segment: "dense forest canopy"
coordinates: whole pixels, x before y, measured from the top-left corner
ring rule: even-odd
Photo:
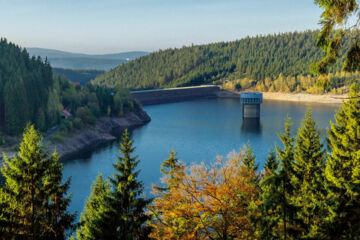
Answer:
[[[8,43],[6,39],[0,39],[0,128],[5,130],[10,133],[20,133],[24,128],[28,121],[34,122],[38,127],[43,129],[57,122],[60,101],[58,89],[56,88],[51,67],[47,61],[43,62],[40,58],[30,57],[27,51],[12,43]]]
[[[67,79],[73,82],[77,82],[83,85],[87,84],[89,82],[94,79],[98,76],[106,72],[102,70],[97,70],[77,69],[71,69],[57,68],[53,68],[53,71],[55,75],[62,77],[64,76]]]
[[[132,89],[145,89],[196,85],[218,83],[222,83],[229,80],[235,80],[247,78],[251,80],[253,87],[258,83],[264,83],[267,78],[273,81],[281,75],[285,77],[293,77],[310,75],[310,64],[320,60],[325,54],[322,50],[316,47],[318,31],[299,32],[278,34],[264,36],[250,37],[231,42],[223,42],[211,44],[185,47],[178,49],[172,49],[162,50],[140,58],[118,67],[96,78],[93,82],[95,84],[110,87],[120,84],[124,87]],[[331,73],[341,72],[342,58],[340,58],[332,68]],[[343,42],[344,46],[347,46],[350,38],[345,38]]]
[[[61,132],[71,132],[73,128],[78,129],[87,125],[95,123],[96,118],[102,116],[120,116],[129,111],[133,111],[139,108],[139,104],[132,100],[128,91],[119,87],[113,91],[100,87],[95,87],[92,85],[80,86],[76,86],[65,78],[53,75],[53,70],[47,60],[43,61],[40,57],[30,57],[27,51],[14,44],[9,42],[5,39],[0,39],[0,145],[5,140],[1,137],[1,133],[8,135],[17,135],[22,132],[25,127],[28,123],[33,123],[38,130],[45,131],[51,127],[58,125]],[[60,119],[64,109],[69,113],[70,118],[65,120]]]

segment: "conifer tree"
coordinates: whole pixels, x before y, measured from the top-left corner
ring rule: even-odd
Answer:
[[[319,238],[319,228],[324,219],[324,200],[326,195],[324,182],[325,183],[324,171],[325,167],[325,151],[321,142],[320,133],[316,126],[315,122],[312,118],[312,114],[311,109],[309,109],[303,122],[302,127],[298,130],[298,134],[296,140],[294,155],[295,160],[294,169],[295,174],[293,175],[291,180],[295,190],[292,196],[292,201],[295,206],[300,209],[297,213],[297,217],[302,220],[303,225],[302,238],[307,239]]]
[[[265,172],[264,174],[264,178],[268,176],[272,176],[278,170],[279,164],[276,157],[276,154],[273,148],[271,148],[270,151],[269,155],[266,160],[264,168]]]
[[[280,239],[279,223],[282,214],[280,206],[282,194],[279,187],[281,183],[281,179],[279,177],[279,164],[275,152],[272,147],[269,155],[266,160],[264,170],[265,170],[262,181],[260,183],[261,192],[260,197],[261,202],[260,206],[261,216],[255,220],[258,227],[259,234],[259,238],[265,240]]]
[[[325,173],[327,181],[327,209],[329,213],[328,220],[329,225],[326,231],[330,239],[360,239],[360,98],[358,98],[360,91],[360,84],[353,84],[350,89],[349,100],[344,103],[335,117],[335,123],[331,122],[331,127],[328,133],[328,146],[330,151],[326,165]]]
[[[177,157],[176,158],[177,153],[174,151],[170,151],[170,155],[168,159],[167,159],[161,164],[161,168],[160,170],[163,175],[169,178],[168,180],[167,178],[167,185],[165,186],[153,186],[154,189],[159,192],[164,193],[168,192],[171,188],[176,186],[176,182],[177,178],[176,173],[177,173],[180,168],[181,170],[182,165]]]
[[[283,149],[277,146],[276,147],[277,152],[280,165],[279,175],[277,175],[278,179],[274,182],[280,183],[278,191],[281,197],[279,202],[282,213],[281,212],[280,224],[282,227],[282,231],[280,228],[280,233],[281,239],[297,239],[299,233],[299,229],[297,227],[296,213],[297,211],[296,207],[291,204],[291,198],[294,191],[294,187],[291,182],[291,179],[294,174],[294,143],[295,139],[291,135],[290,129],[292,124],[290,123],[290,119],[291,118],[287,117],[285,125],[285,132],[281,135],[279,137],[284,147]]]
[[[81,214],[80,221],[81,226],[76,232],[78,240],[96,240],[96,236],[101,234],[102,230],[96,224],[99,220],[104,211],[106,197],[108,197],[110,193],[110,186],[108,182],[104,181],[102,176],[100,173],[97,178],[93,184],[91,193],[85,205],[83,213]]]
[[[258,165],[255,163],[256,159],[256,158],[250,145],[250,142],[248,142],[246,147],[245,149],[245,153],[244,157],[243,162],[245,166],[246,167],[250,170],[257,171],[258,169]]]
[[[0,205],[5,206],[0,213],[0,222],[2,222],[0,229],[0,235],[5,236],[5,239],[32,239],[36,240],[47,239],[66,239],[66,234],[72,230],[75,215],[68,213],[67,208],[70,202],[70,197],[66,196],[69,185],[69,180],[62,184],[62,165],[58,163],[58,159],[56,152],[50,156],[43,149],[41,145],[42,138],[33,126],[28,126],[25,130],[18,154],[12,159],[5,156],[5,164],[1,172],[5,178],[5,184],[1,190]]]
[[[136,167],[140,161],[132,155],[135,149],[130,138],[127,130],[125,130],[121,141],[119,150],[122,156],[118,156],[117,162],[114,166],[116,173],[110,178],[111,192],[105,203],[105,210],[104,214],[101,214],[101,218],[95,223],[103,231],[95,239],[117,239],[122,240],[145,239],[149,233],[149,229],[145,225],[149,218],[145,211],[147,206],[151,201],[140,196],[143,194],[143,184],[138,179],[139,171],[136,171]]]

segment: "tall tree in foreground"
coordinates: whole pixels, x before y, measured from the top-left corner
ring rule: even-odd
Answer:
[[[110,194],[110,186],[108,182],[104,181],[102,176],[100,173],[97,178],[93,184],[91,193],[85,205],[83,213],[81,214],[80,221],[81,227],[76,231],[77,239],[80,240],[97,240],[96,236],[101,234],[104,231],[96,225],[100,219],[102,214],[105,212],[105,203],[106,199]]]
[[[281,211],[281,215],[279,223],[280,230],[280,234],[281,239],[298,239],[299,233],[298,222],[296,218],[296,214],[297,210],[295,206],[291,203],[291,198],[294,192],[294,187],[291,180],[294,175],[294,143],[295,139],[291,135],[290,129],[292,124],[290,122],[290,118],[288,117],[285,124],[285,132],[281,135],[279,137],[283,145],[283,149],[277,146],[276,146],[280,167],[279,174],[278,172],[276,183],[279,183],[279,187],[278,191],[280,196],[280,200],[279,202]]]
[[[279,163],[276,157],[276,155],[273,149],[271,149],[270,153],[265,163],[264,170],[263,178],[260,183],[261,192],[260,197],[261,203],[259,207],[262,215],[255,219],[255,223],[257,224],[259,233],[259,238],[265,240],[281,239],[280,238],[279,224],[282,214],[280,206],[282,193],[279,187],[281,183],[278,173],[279,169]]]
[[[326,196],[324,171],[325,167],[325,151],[321,142],[320,133],[316,126],[315,122],[312,118],[312,114],[311,109],[309,109],[303,122],[302,127],[298,130],[298,134],[296,140],[294,155],[295,160],[294,167],[294,174],[291,179],[295,190],[292,196],[292,201],[295,206],[300,209],[297,213],[297,217],[302,220],[303,225],[302,238],[307,239],[320,239],[319,229],[324,219],[324,201]]]
[[[328,145],[330,152],[328,156],[325,173],[328,183],[327,188],[328,194],[327,209],[329,213],[328,220],[329,225],[327,231],[330,239],[360,239],[360,99],[357,97],[360,92],[360,84],[353,84],[350,89],[349,100],[344,103],[335,117],[335,123],[331,122],[331,127],[328,133]]]
[[[5,178],[5,184],[1,190],[0,206],[6,206],[0,210],[0,235],[7,239],[31,239],[35,240],[48,239],[66,239],[67,234],[71,232],[75,215],[68,212],[67,208],[70,202],[70,197],[66,196],[69,185],[69,180],[62,184],[62,165],[58,162],[58,158],[55,152],[50,156],[44,151],[41,145],[42,138],[33,126],[28,126],[25,130],[18,154],[12,159],[5,156],[5,165],[1,172]]]
[[[135,149],[133,146],[127,130],[125,130],[121,141],[119,150],[122,156],[118,156],[117,161],[114,165],[116,172],[110,179],[111,192],[105,201],[105,210],[98,221],[94,224],[103,230],[94,238],[99,239],[127,240],[140,239],[147,239],[150,230],[144,225],[149,219],[149,217],[145,211],[151,200],[147,200],[141,196],[143,193],[143,184],[137,179],[140,172],[135,170],[139,162],[136,157],[132,156]]]

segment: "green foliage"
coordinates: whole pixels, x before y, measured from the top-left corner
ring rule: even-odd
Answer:
[[[328,156],[325,173],[328,185],[326,186],[328,194],[327,204],[328,218],[328,227],[327,232],[335,239],[360,239],[360,183],[360,143],[359,139],[360,133],[360,101],[359,97],[360,92],[360,88],[359,84],[352,84],[348,101],[344,103],[335,118],[336,122],[331,122],[331,127],[328,133],[328,145],[330,152]]]
[[[277,146],[276,147],[277,157],[275,156],[275,152],[271,151],[265,165],[265,171],[263,179],[260,184],[261,188],[261,204],[259,205],[261,214],[260,218],[255,221],[258,225],[261,239],[299,239],[301,232],[297,215],[298,208],[291,201],[293,194],[297,191],[291,181],[295,173],[294,166],[294,144],[295,138],[291,137],[290,130],[291,125],[290,118],[287,118],[285,126],[285,132],[281,135],[279,137],[283,145],[283,149]]]
[[[324,0],[315,0],[315,2],[323,11],[320,23],[322,28],[318,36],[317,45],[323,49],[327,54],[318,62],[313,67],[313,72],[316,74],[325,74],[329,69],[334,64],[341,54],[347,56],[344,65],[344,71],[354,71],[360,69],[359,39],[357,38],[359,27],[359,10],[357,0],[351,0],[332,1]],[[348,19],[356,16],[357,20],[356,23],[351,27],[348,26]],[[351,39],[348,45],[342,44],[345,41],[347,36]],[[346,49],[346,55],[341,53]]]
[[[100,219],[102,215],[105,211],[105,203],[106,199],[110,194],[110,187],[109,183],[104,181],[102,176],[100,173],[97,178],[93,184],[90,196],[87,200],[84,209],[83,213],[81,214],[80,221],[81,226],[76,233],[78,240],[97,240],[96,235],[102,231],[96,224]]]
[[[282,198],[282,195],[278,187],[282,181],[279,177],[279,163],[276,157],[276,154],[272,148],[270,153],[265,163],[265,170],[263,178],[260,182],[260,186],[261,190],[260,195],[261,203],[259,206],[261,213],[259,217],[254,220],[256,225],[258,226],[258,230],[260,239],[269,240],[276,239],[280,239],[280,235],[279,226],[280,221],[282,212],[279,206]]]
[[[39,58],[30,58],[28,52],[11,43],[8,43],[6,39],[0,39],[0,129],[3,129],[7,134],[16,135],[22,131],[28,122],[36,123],[36,127],[43,129],[50,126],[56,116],[48,111],[49,93],[54,87],[54,80],[52,76],[52,70],[48,62],[44,62]],[[40,108],[42,111],[41,116],[37,116]]]
[[[76,112],[76,116],[84,123],[89,124],[94,124],[96,119],[95,118],[95,117],[89,109],[90,108],[84,107],[79,107]]]
[[[281,75],[285,78],[294,78],[310,75],[309,64],[320,60],[324,55],[321,50],[316,47],[316,40],[318,32],[307,31],[299,33],[288,33],[264,36],[249,37],[236,41],[186,47],[179,49],[172,49],[162,50],[140,58],[118,67],[96,78],[93,82],[94,84],[113,88],[119,84],[126,88],[135,89],[146,89],[196,85],[218,83],[223,83],[230,80],[238,80],[242,90],[265,82],[267,77],[272,82]],[[332,73],[341,72],[342,59],[339,59],[331,70]],[[349,46],[350,39],[346,37],[344,45]],[[294,91],[296,84],[294,88],[289,90]]]
[[[174,151],[170,151],[170,155],[168,159],[167,159],[161,164],[161,168],[160,170],[162,174],[168,178],[169,178],[167,182],[167,186],[153,186],[153,188],[162,193],[165,193],[171,189],[171,188],[176,187],[177,178],[175,175],[176,172],[183,167],[182,164],[176,156],[177,153]]]
[[[64,77],[70,81],[75,82],[79,82],[81,85],[85,85],[98,76],[106,72],[102,70],[98,70],[78,69],[71,69],[57,68],[53,68],[54,74],[61,77]]]
[[[118,157],[117,162],[114,166],[116,172],[110,180],[111,191],[105,202],[104,212],[96,223],[95,223],[99,230],[94,235],[96,239],[113,239],[130,240],[138,238],[146,239],[149,231],[144,225],[149,218],[145,211],[147,206],[151,201],[140,197],[143,193],[143,184],[137,180],[139,173],[135,169],[139,162],[136,157],[131,156],[135,149],[132,145],[133,144],[126,129],[122,137],[119,150],[122,156]]]
[[[294,152],[294,157],[295,161],[294,166],[294,174],[291,180],[295,190],[292,196],[293,205],[300,209],[297,214],[297,218],[301,219],[302,222],[305,227],[302,231],[302,238],[307,239],[320,239],[321,237],[319,230],[324,221],[324,217],[325,213],[324,208],[324,200],[326,199],[325,180],[324,172],[325,166],[325,151],[321,143],[320,134],[315,122],[312,118],[312,112],[309,108],[302,126],[298,131]]]
[[[5,184],[0,190],[0,235],[5,239],[66,239],[68,233],[72,228],[75,215],[68,213],[67,209],[70,202],[70,197],[66,196],[70,181],[68,180],[62,183],[62,165],[58,163],[58,158],[55,152],[50,157],[41,147],[42,138],[33,126],[28,126],[25,130],[18,154],[12,159],[5,156],[5,164],[1,171],[5,179]]]

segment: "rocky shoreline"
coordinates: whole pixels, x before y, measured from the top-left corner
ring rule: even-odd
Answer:
[[[113,141],[117,139],[125,129],[131,130],[146,124],[151,121],[150,117],[145,111],[141,110],[137,113],[127,113],[124,117],[118,118],[103,117],[98,119],[95,125],[89,129],[85,129],[78,133],[73,136],[71,136],[64,142],[50,145],[47,149],[49,152],[53,152],[55,148],[61,160],[65,160],[70,159],[77,155],[90,149],[94,149],[105,144]]]
[[[131,130],[136,128],[142,126],[151,121],[150,117],[144,110],[140,110],[136,113],[128,113],[123,117],[116,118],[110,117],[103,117],[98,119],[95,125],[90,128],[81,130],[72,136],[69,136],[65,142],[60,143],[52,144],[46,147],[47,151],[51,154],[56,148],[58,155],[62,161],[70,159],[84,152],[88,152],[90,149],[94,149],[98,147],[111,142],[117,139],[125,129]],[[12,157],[14,156],[14,152],[6,152],[7,156]]]

